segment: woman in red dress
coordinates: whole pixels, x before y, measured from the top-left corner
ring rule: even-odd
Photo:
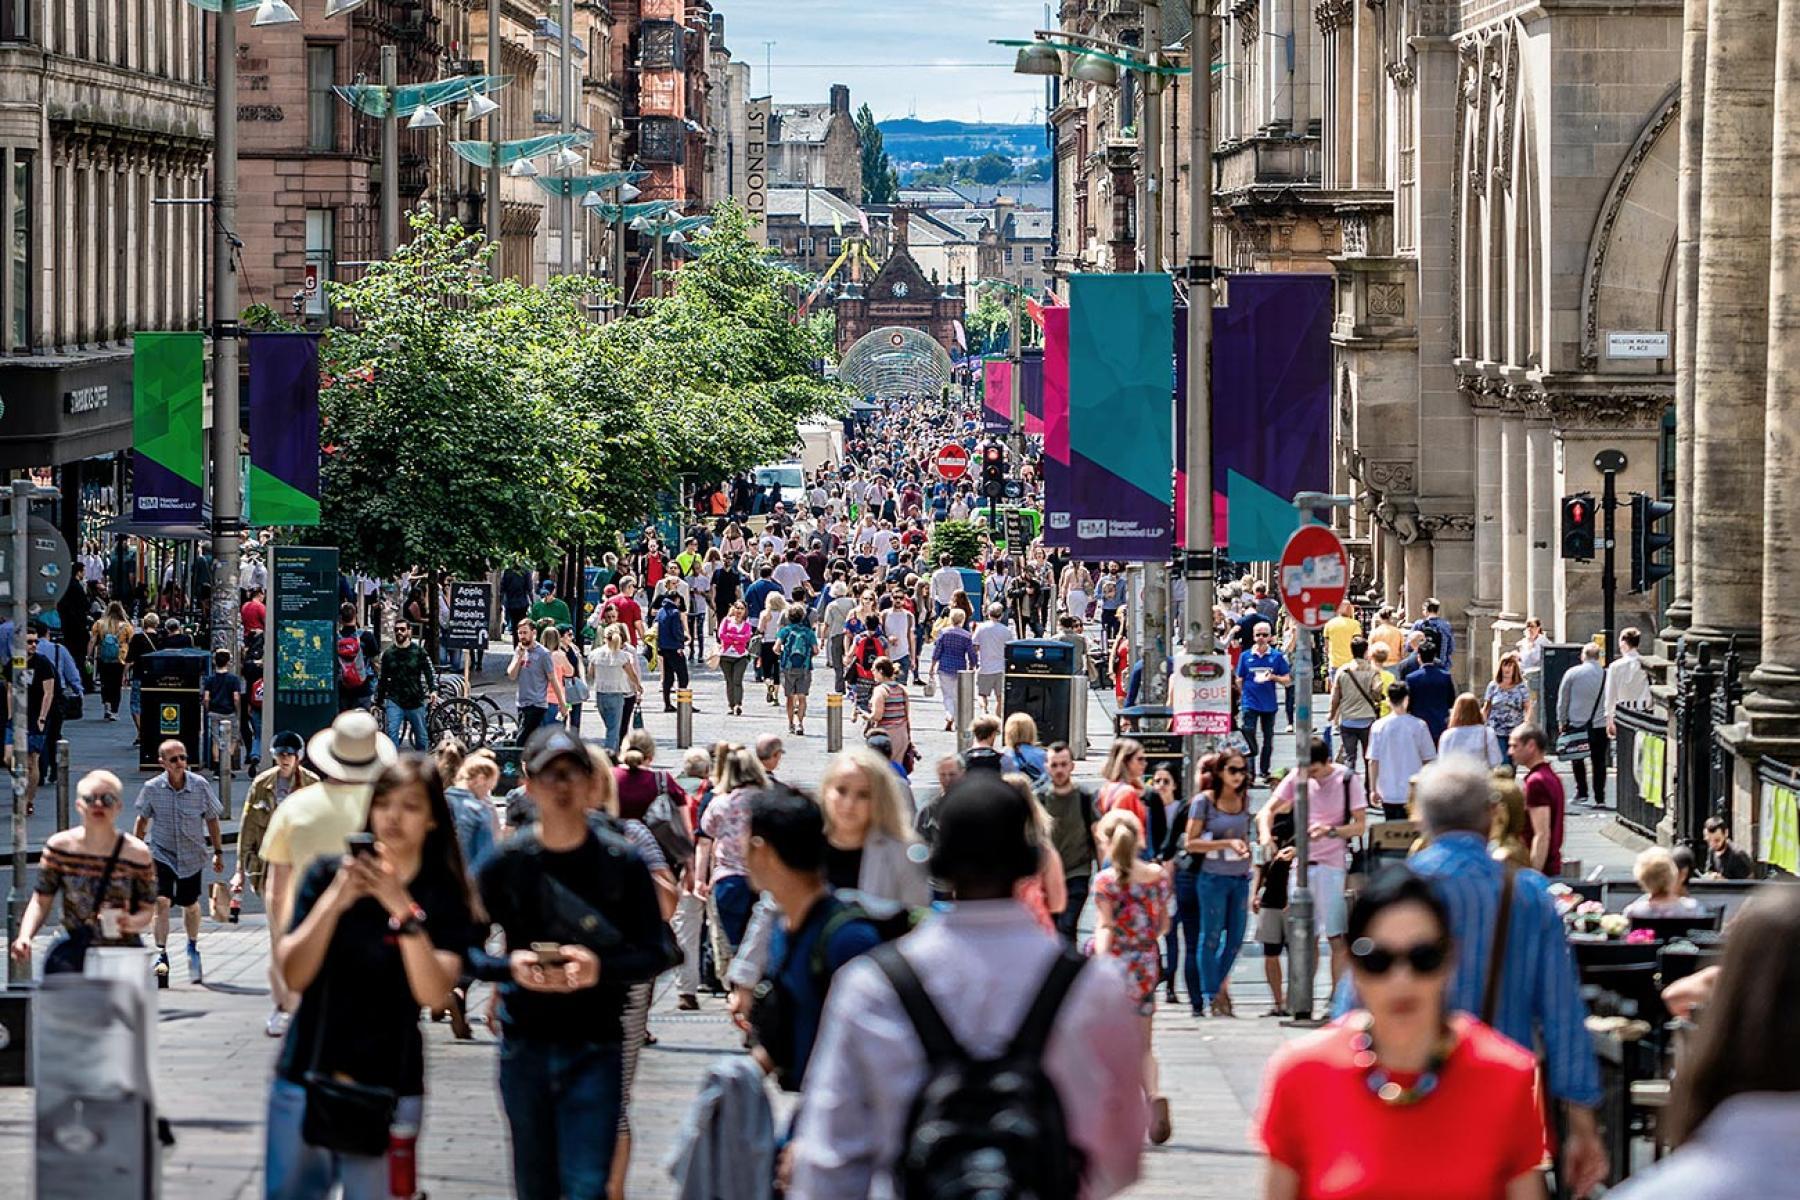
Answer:
[[[1401,867],[1378,878],[1358,899],[1348,922],[1352,974],[1364,1008],[1281,1049],[1270,1063],[1254,1135],[1269,1156],[1264,1200],[1543,1200],[1544,1120],[1537,1101],[1535,1060],[1529,1053],[1472,1017],[1445,1011],[1445,992],[1454,960],[1446,913],[1426,882]]]

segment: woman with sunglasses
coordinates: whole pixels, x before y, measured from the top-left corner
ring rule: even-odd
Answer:
[[[433,760],[417,754],[404,756],[381,772],[373,786],[365,835],[351,840],[351,854],[314,861],[301,880],[291,929],[280,941],[277,956],[287,985],[301,997],[271,1083],[266,1132],[268,1194],[290,1200],[323,1200],[341,1185],[343,1200],[372,1200],[389,1195],[388,1128],[372,1128],[326,1096],[332,1082],[391,1092],[389,1127],[418,1131],[424,1087],[419,1010],[445,1010],[461,973],[463,952],[477,941],[474,923],[479,907],[472,893],[443,785]],[[332,1113],[344,1118],[329,1145],[318,1144],[315,1126]]]
[[[87,945],[140,946],[139,934],[153,922],[156,908],[155,879],[150,851],[143,841],[116,828],[124,786],[115,774],[100,769],[83,777],[77,788],[81,825],[53,834],[44,846],[34,888],[17,937],[9,949],[14,960],[29,964],[33,939],[46,920],[60,894],[64,939],[51,947],[44,964],[45,973],[80,972]]]
[[[1526,1200],[1545,1196],[1540,1166],[1544,1152],[1544,1121],[1536,1096],[1536,1063],[1531,1054],[1473,1018],[1447,1012],[1445,1000],[1453,959],[1447,912],[1426,881],[1401,867],[1379,876],[1360,896],[1349,918],[1352,972],[1363,1007],[1325,1028],[1285,1045],[1270,1062],[1255,1132],[1269,1158],[1264,1200],[1331,1197],[1335,1200]]]
[[[1104,814],[1118,807],[1131,812],[1138,821],[1140,830],[1148,830],[1148,839],[1140,839],[1138,846],[1140,856],[1148,860],[1168,837],[1168,815],[1161,802],[1147,803],[1144,773],[1148,764],[1148,756],[1142,744],[1134,738],[1120,737],[1113,741],[1102,769],[1102,782],[1096,798],[1097,812]]]
[[[1249,892],[1251,821],[1248,792],[1248,760],[1242,753],[1228,751],[1216,756],[1216,769],[1192,801],[1185,827],[1185,847],[1196,863],[1193,891],[1198,909],[1198,940],[1190,938],[1190,953],[1196,968],[1189,976],[1190,998],[1195,1015],[1234,1016],[1228,989],[1229,978],[1246,930]],[[1198,973],[1198,989],[1194,987],[1193,973]]]
[[[1172,1005],[1178,1002],[1176,979],[1182,973],[1182,963],[1194,958],[1198,902],[1194,892],[1194,861],[1183,845],[1188,813],[1193,801],[1180,799],[1180,787],[1175,767],[1160,763],[1152,773],[1146,802],[1163,802],[1168,814],[1168,836],[1157,854],[1172,882],[1172,918],[1164,940],[1163,980],[1165,1002]],[[1190,995],[1197,1000],[1199,993],[1189,972],[1188,982]],[[1203,762],[1201,769],[1203,776],[1207,766]],[[1181,949],[1185,939],[1186,953]]]

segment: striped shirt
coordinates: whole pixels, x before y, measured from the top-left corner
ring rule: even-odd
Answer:
[[[1585,1024],[1588,1011],[1580,996],[1577,968],[1544,876],[1535,871],[1522,869],[1517,875],[1501,985],[1493,1027],[1527,1049],[1540,1048],[1545,1061],[1548,1091],[1557,1098],[1584,1107],[1597,1107],[1602,1097],[1597,1060]],[[1485,840],[1470,832],[1442,834],[1407,862],[1410,869],[1430,882],[1450,913],[1450,933],[1457,946],[1456,967],[1447,998],[1447,1007],[1479,1016],[1505,868],[1490,856]],[[1337,992],[1334,1016],[1354,1008],[1356,999],[1347,974]]]

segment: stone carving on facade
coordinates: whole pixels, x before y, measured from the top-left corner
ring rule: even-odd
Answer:
[[[1343,223],[1342,251],[1345,256],[1362,257],[1367,255],[1369,234],[1367,217],[1359,216],[1347,216]]]
[[[1400,319],[1405,317],[1405,284],[1400,282],[1370,282],[1367,286],[1367,312],[1370,317],[1384,317]]]
[[[1582,369],[1596,370],[1599,360],[1598,298],[1612,231],[1638,173],[1662,133],[1678,115],[1680,104],[1680,84],[1678,80],[1669,90],[1662,101],[1640,131],[1608,190],[1605,203],[1590,241],[1581,297],[1582,327],[1579,356]]]
[[[1365,459],[1362,464],[1361,476],[1371,489],[1381,494],[1412,495],[1415,487],[1415,463],[1406,459]]]
[[[1559,428],[1573,428],[1648,431],[1661,429],[1665,413],[1674,400],[1672,384],[1659,388],[1570,392],[1551,390],[1544,392],[1544,408]]]
[[[1353,0],[1321,0],[1313,9],[1315,19],[1322,34],[1329,37],[1337,30],[1350,24],[1353,12]]]
[[[1416,519],[1422,537],[1432,541],[1461,541],[1472,540],[1476,524],[1475,514],[1464,512],[1444,512],[1440,513],[1420,513]]]
[[[1416,73],[1410,53],[1407,57],[1388,65],[1386,69],[1389,77],[1395,87],[1404,90],[1412,88],[1416,82]]]
[[[1460,373],[1457,378],[1458,391],[1473,410],[1497,412],[1508,407],[1503,381],[1494,376],[1471,373]]]

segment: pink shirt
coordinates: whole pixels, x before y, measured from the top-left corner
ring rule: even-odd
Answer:
[[[1348,825],[1367,806],[1362,781],[1342,765],[1333,765],[1332,774],[1322,781],[1312,780],[1308,790],[1309,823],[1328,822],[1335,826]],[[1337,838],[1310,838],[1308,862],[1343,869],[1347,867],[1346,842]],[[1271,803],[1295,800],[1298,770],[1290,772],[1272,794]]]
[[[730,655],[747,655],[752,626],[748,620],[734,620],[729,618],[722,622],[719,631],[719,638],[722,653]]]

